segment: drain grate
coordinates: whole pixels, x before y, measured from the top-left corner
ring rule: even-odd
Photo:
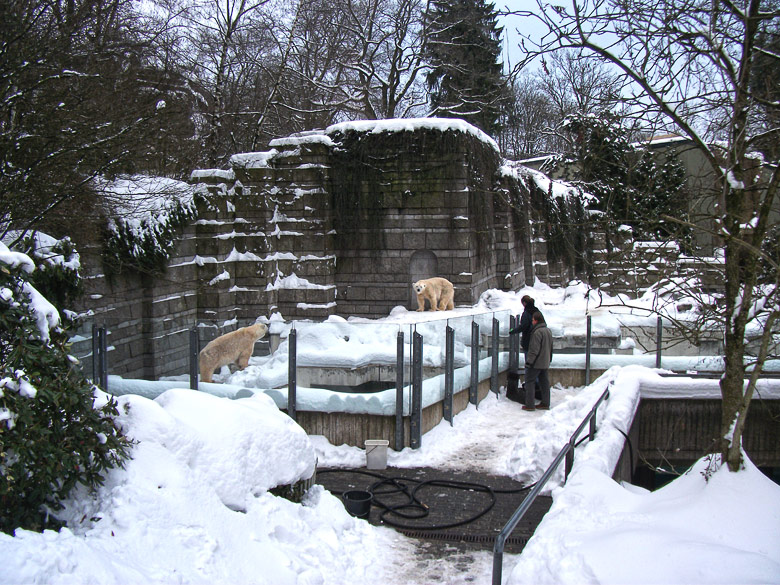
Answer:
[[[453,542],[463,542],[479,544],[494,544],[497,535],[479,534],[444,533],[416,530],[398,530],[407,537],[423,540],[431,540]],[[525,546],[528,541],[528,537],[515,537],[511,536],[505,540],[505,545],[514,545]]]

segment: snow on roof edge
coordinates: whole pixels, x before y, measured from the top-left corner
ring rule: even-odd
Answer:
[[[192,171],[190,177],[190,181],[194,182],[200,179],[216,179],[226,181],[235,181],[235,175],[233,170],[215,169],[197,169]]]
[[[449,130],[461,132],[472,135],[490,146],[499,153],[500,151],[497,143],[483,131],[462,119],[452,118],[441,118],[432,117],[428,118],[404,118],[377,120],[364,120],[338,123],[325,128],[325,134],[345,133],[351,131],[378,134],[384,132],[411,132],[421,129],[437,130],[444,132]]]

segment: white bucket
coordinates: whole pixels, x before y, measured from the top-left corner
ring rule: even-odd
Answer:
[[[387,466],[387,449],[389,444],[389,440],[365,440],[366,454],[366,467],[370,470],[384,470]]]

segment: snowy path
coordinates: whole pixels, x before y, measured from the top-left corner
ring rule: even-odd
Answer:
[[[524,411],[520,404],[507,399],[503,393],[498,398],[493,394],[488,395],[477,408],[472,405],[454,417],[452,427],[445,420],[422,437],[422,448],[414,450],[408,447],[399,452],[388,450],[388,466],[404,468],[423,467],[456,470],[471,470],[497,475],[512,476],[510,457],[515,443],[521,436],[534,435],[537,424],[545,417],[550,417],[557,407],[580,389],[554,386],[551,395],[552,409],[548,411]],[[321,437],[312,437],[317,453],[320,467],[361,467],[365,465],[365,452],[356,447],[330,445]]]
[[[491,393],[480,403],[478,408],[471,406],[465,411],[455,416],[451,427],[446,421],[422,436],[422,450],[405,449],[400,453],[389,452],[388,465],[400,467],[420,467],[425,466],[443,469],[479,471],[496,475],[513,476],[509,460],[515,442],[521,435],[533,434],[538,421],[552,411],[524,411],[519,403],[508,400],[503,393],[498,397]],[[559,404],[575,390],[556,387],[552,389],[552,406]]]
[[[417,450],[406,448],[400,452],[388,450],[388,466],[404,468],[429,467],[446,470],[471,470],[497,475],[512,476],[511,457],[515,443],[535,434],[537,426],[545,420],[555,416],[556,406],[566,409],[565,403],[580,389],[555,386],[552,390],[552,410],[525,412],[519,404],[507,399],[503,393],[498,398],[493,394],[488,395],[476,408],[472,405],[454,417],[452,427],[445,421],[422,437],[422,447]],[[491,582],[493,557],[491,551],[465,552],[452,548],[452,553],[444,557],[439,553],[430,552],[426,543],[408,546],[419,541],[402,538],[391,557],[408,556],[408,562],[390,567],[378,565],[377,583],[393,582],[399,585],[424,585],[438,583],[449,585],[486,584]],[[365,465],[365,452],[355,447],[329,445],[320,437],[312,437],[322,467],[361,467]],[[519,555],[504,554],[505,569],[514,565]]]

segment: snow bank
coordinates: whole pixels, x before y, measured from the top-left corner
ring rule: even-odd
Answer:
[[[377,529],[348,515],[340,501],[319,486],[312,487],[301,505],[268,494],[267,488],[313,474],[316,456],[304,431],[262,395],[233,402],[186,390],[171,390],[154,401],[132,396],[120,398],[120,424],[136,442],[125,469],[113,469],[94,499],[80,492],[68,503],[65,515],[69,528],[38,533],[18,529],[14,537],[0,533],[0,561],[3,582],[60,584],[89,583],[248,583],[279,585],[370,582],[374,576],[388,577],[376,569],[374,560],[391,548],[411,548],[402,537],[385,528]],[[344,554],[344,550],[360,550],[366,554]]]
[[[746,469],[732,474],[724,467],[714,472],[709,458],[702,459],[682,476],[654,492],[614,482],[593,460],[584,457],[577,460],[565,487],[554,492],[554,503],[510,572],[506,585],[536,584],[631,583],[674,584],[695,583],[780,583],[780,541],[777,537],[777,528],[780,524],[780,502],[777,485],[765,476],[746,457]]]

